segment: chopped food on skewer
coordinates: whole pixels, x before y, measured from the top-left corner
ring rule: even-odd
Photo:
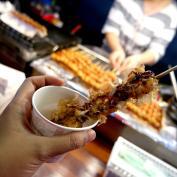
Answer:
[[[115,72],[109,71],[104,68],[104,67],[99,64],[101,63],[94,63],[92,59],[90,58],[93,57],[85,52],[78,50],[74,50],[71,48],[67,49],[64,49],[60,51],[53,53],[51,57],[52,57],[52,59],[67,66],[70,69],[81,79],[87,84],[91,86],[95,89],[100,90],[104,90],[105,85],[111,84],[115,82],[117,78]]]
[[[140,72],[133,71],[130,74],[126,83],[117,86],[113,88],[108,87],[108,90],[102,91],[92,92],[90,95],[89,101],[85,103],[81,102],[78,98],[65,100],[59,103],[58,109],[52,113],[51,120],[57,123],[65,126],[74,127],[82,127],[85,122],[95,122],[99,120],[100,124],[105,122],[109,114],[117,110],[119,106],[122,102],[124,103],[131,99],[135,99],[136,100],[140,99],[144,96],[149,95],[151,96],[151,93],[157,91],[158,84],[158,80],[155,78],[154,73],[150,71]]]

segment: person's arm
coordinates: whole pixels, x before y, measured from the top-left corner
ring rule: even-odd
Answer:
[[[154,36],[148,49],[144,52],[143,53],[127,57],[122,63],[120,69],[121,67],[120,72],[123,72],[124,70],[131,69],[135,68],[142,64],[147,65],[152,65],[158,62],[161,57],[163,56],[168,45],[173,38],[175,33],[175,27],[171,28],[170,27],[168,28],[162,28],[161,30],[157,30],[155,34],[154,32]]]
[[[119,41],[117,34],[113,32],[109,32],[105,34],[105,38],[108,45],[111,50],[111,52],[109,56],[110,61],[114,69],[115,68],[119,68],[119,67],[121,63],[125,58],[125,53]]]
[[[18,91],[16,95],[12,101],[5,110],[0,117],[0,177],[31,177],[40,166],[45,162],[52,157],[69,151],[81,147],[95,138],[95,131],[91,130],[79,132],[72,132],[64,135],[60,135],[52,137],[46,137],[35,134],[30,127],[32,104],[31,106],[32,95],[37,89],[46,85],[62,85],[62,81],[48,76],[39,76],[26,79]]]
[[[120,43],[119,39],[120,29],[122,25],[125,21],[125,15],[121,9],[121,3],[123,3],[119,0],[115,0],[112,6],[108,16],[105,24],[102,30],[102,33],[105,34],[105,43],[107,46],[111,51],[109,58],[114,68],[117,68],[125,57],[125,53]]]
[[[146,50],[146,51],[140,54],[131,56],[126,59],[131,58],[137,58],[138,64],[141,65],[141,64],[148,65],[152,65],[156,63],[156,58],[158,55],[158,53],[152,50]]]
[[[140,55],[140,64],[151,65],[152,65],[156,63],[156,59],[158,55],[158,53],[152,50],[148,50],[146,51],[141,54]]]
[[[117,35],[118,34],[116,34],[113,32],[109,32],[105,33],[105,38],[109,47],[113,53],[113,51],[118,51],[123,50],[123,49],[119,41],[119,39]]]
[[[124,72],[125,71],[130,71],[137,67],[141,66],[142,65],[151,65],[155,63],[156,61],[156,55],[158,54],[153,51],[149,50],[146,51],[140,54],[130,56],[125,59],[121,64],[119,70],[120,74]]]
[[[154,36],[148,49],[150,51],[153,53],[154,53],[154,62],[151,64],[153,64],[157,63],[160,59],[165,53],[167,47],[172,40],[175,34],[176,30],[176,28],[177,24],[176,23],[175,27],[170,27],[170,26],[167,28],[168,27],[164,28],[160,29],[162,30],[157,30],[154,34]],[[144,61],[146,61],[145,58]]]

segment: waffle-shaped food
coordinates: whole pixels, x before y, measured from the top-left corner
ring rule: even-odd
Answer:
[[[125,102],[130,99],[138,99],[152,92],[157,90],[157,84],[158,82],[154,76],[153,72],[147,71],[146,72],[140,73],[135,72],[131,73],[130,77],[127,82],[116,87],[103,92],[104,91],[92,92],[88,102],[84,103],[85,104],[80,104],[79,101],[66,100],[65,104],[64,102],[63,102],[60,108],[53,113],[51,119],[55,122],[65,126],[76,127],[82,127],[84,122],[92,120],[94,122],[99,120],[100,123],[104,123],[106,120],[108,115],[111,113],[116,111],[118,107],[121,102]]]
[[[112,83],[116,80],[116,76],[114,72],[109,71],[105,71],[102,67],[98,65],[93,63],[91,57],[87,53],[76,50],[69,49],[66,49],[62,50],[52,54],[52,59],[65,65],[69,68],[79,77],[86,83],[96,89],[103,89],[108,85]]]
[[[126,108],[131,112],[139,119],[143,120],[144,121],[159,131],[162,127],[163,111],[161,107],[155,102],[151,103],[145,103],[138,105],[135,104],[131,102],[127,102],[126,104]]]

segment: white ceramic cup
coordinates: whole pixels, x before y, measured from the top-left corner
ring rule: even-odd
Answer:
[[[61,86],[46,86],[39,89],[33,94],[32,101],[33,110],[32,113],[32,125],[34,129],[35,130],[40,134],[46,136],[51,136],[65,134],[74,131],[84,131],[90,129],[94,127],[98,124],[98,121],[93,124],[86,127],[78,128],[73,128],[60,125],[53,122],[48,119],[51,115],[52,111],[53,111],[57,108],[59,100],[67,98],[72,98],[78,95],[80,99],[84,101],[88,101],[88,98],[76,91],[67,87]]]

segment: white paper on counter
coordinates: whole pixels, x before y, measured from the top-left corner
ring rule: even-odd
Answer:
[[[2,112],[12,99],[14,96],[16,92],[22,83],[25,79],[25,75],[24,73],[17,70],[11,68],[4,65],[0,64],[0,115]]]
[[[2,2],[4,1],[0,2],[0,13],[4,13],[14,10],[15,8],[11,2],[9,1]]]
[[[176,177],[177,175],[177,169],[158,158],[151,154],[145,151],[122,137],[118,137],[118,139],[115,143],[113,147],[112,151],[107,164],[107,168],[106,168],[104,177],[109,177],[110,172],[112,172],[116,175],[113,175],[119,177],[117,176],[127,177],[131,176],[140,177]]]

